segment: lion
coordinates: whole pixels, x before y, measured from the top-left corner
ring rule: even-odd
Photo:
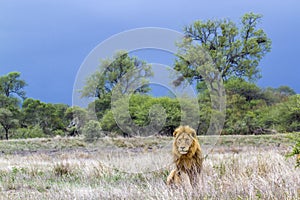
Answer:
[[[203,159],[202,151],[199,143],[196,136],[196,131],[192,128],[188,126],[179,126],[173,133],[174,138],[173,147],[172,154],[173,152],[173,161],[176,167],[172,170],[167,178],[167,185],[182,186],[187,189],[192,189],[196,187],[200,180],[200,174],[202,169]]]

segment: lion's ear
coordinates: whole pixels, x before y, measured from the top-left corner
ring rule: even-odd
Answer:
[[[177,137],[175,136],[179,133],[178,132],[176,129],[173,133],[173,137]]]
[[[197,138],[197,135],[195,130],[193,128],[191,134],[193,138]]]
[[[180,126],[176,128],[173,133],[173,136],[176,137],[178,133],[182,132],[182,126]]]

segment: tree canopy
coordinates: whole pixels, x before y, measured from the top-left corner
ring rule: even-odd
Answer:
[[[263,15],[248,13],[242,17],[240,25],[238,25],[232,21],[227,19],[220,20],[196,21],[192,24],[184,27],[185,39],[179,46],[178,58],[175,63],[175,69],[181,72],[185,78],[188,78],[192,81],[202,82],[203,78],[203,72],[201,75],[201,70],[208,61],[211,61],[218,71],[223,80],[227,80],[232,77],[236,77],[251,80],[255,80],[260,78],[260,71],[258,67],[261,60],[271,49],[271,42],[264,30],[259,28],[258,25]],[[195,57],[199,60],[193,60],[196,54],[204,55],[208,54],[210,58],[205,58],[202,56]],[[190,60],[191,54],[193,54],[193,58]]]
[[[20,99],[25,99],[26,97],[26,92],[24,91],[24,87],[27,85],[25,81],[21,79],[20,78],[20,72],[11,72],[6,75],[0,77],[0,94],[2,94],[6,96],[7,97],[14,97],[16,96],[22,98]]]
[[[81,92],[83,97],[95,97],[99,98],[99,99],[111,94],[112,91],[119,82],[123,79],[124,88],[128,88],[133,81],[138,78],[144,77],[145,83],[141,88],[137,88],[137,92],[141,93],[145,93],[149,91],[149,88],[147,84],[146,78],[152,75],[151,66],[136,57],[130,57],[127,51],[119,51],[112,57],[114,58],[109,58],[102,60],[98,70],[91,75],[87,80],[85,86]],[[120,91],[123,93],[127,93],[126,89],[125,91]]]

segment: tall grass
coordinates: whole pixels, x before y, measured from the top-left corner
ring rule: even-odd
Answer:
[[[83,150],[61,151],[55,153],[41,152],[14,155],[10,154],[0,156],[0,199],[90,199],[217,199],[300,199],[300,171],[294,167],[294,160],[284,158],[285,150],[281,148],[247,147],[232,151],[232,148],[223,147],[208,155],[205,161],[202,176],[202,181],[195,192],[191,194],[181,189],[170,189],[165,185],[166,178],[171,168],[171,159],[170,149],[166,148],[147,149],[139,148],[114,148],[100,147],[96,150],[92,151]]]

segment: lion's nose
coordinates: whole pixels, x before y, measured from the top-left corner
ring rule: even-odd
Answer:
[[[182,151],[183,150],[184,150],[185,147],[180,147]]]

